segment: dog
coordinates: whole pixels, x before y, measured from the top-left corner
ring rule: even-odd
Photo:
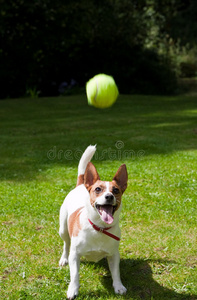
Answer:
[[[70,273],[70,282],[67,293],[67,299],[73,299],[78,295],[79,287],[79,273],[80,257],[84,256],[87,260],[97,262],[106,256],[112,277],[114,290],[116,294],[125,294],[127,290],[123,285],[120,278],[119,263],[120,263],[119,244],[121,234],[119,226],[119,217],[122,205],[121,198],[127,187],[128,174],[125,164],[121,165],[115,175],[111,182],[105,181],[101,181],[96,169],[94,165],[90,162],[96,150],[96,146],[89,145],[83,154],[78,165],[78,172],[77,185],[66,197],[60,209],[60,225],[59,234],[64,242],[63,252],[59,262],[59,266],[63,266],[69,263]]]

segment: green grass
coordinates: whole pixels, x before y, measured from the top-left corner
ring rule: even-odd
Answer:
[[[3,299],[65,299],[69,278],[68,267],[60,269],[58,263],[62,250],[62,242],[58,234],[58,224],[59,210],[65,196],[76,185],[77,167],[80,155],[89,144],[97,144],[97,152],[93,160],[102,179],[110,180],[121,163],[126,163],[129,175],[129,183],[123,199],[123,208],[120,221],[122,236],[120,247],[121,262],[120,266],[122,280],[128,291],[127,296],[116,296],[111,286],[111,279],[105,259],[96,264],[87,262],[82,259],[80,270],[80,293],[78,299],[149,299],[153,300],[168,299],[197,299],[197,244],[196,240],[197,232],[196,208],[197,204],[197,96],[162,97],[142,96],[120,96],[117,103],[110,109],[100,110],[87,106],[85,95],[45,99],[19,99],[0,101],[0,184],[1,242],[0,246],[1,260],[1,287],[0,294]]]

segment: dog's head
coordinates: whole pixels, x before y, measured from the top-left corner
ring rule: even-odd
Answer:
[[[113,179],[111,182],[101,181],[96,169],[94,165],[90,162],[89,162],[86,169],[84,176],[84,184],[90,195],[90,203],[93,208],[96,212],[102,221],[108,224],[113,224],[115,216],[119,210],[121,206],[121,198],[123,194],[127,187],[128,174],[127,173],[126,165],[124,164],[120,166]]]

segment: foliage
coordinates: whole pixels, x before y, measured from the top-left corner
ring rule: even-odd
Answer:
[[[32,2],[21,0],[1,0],[0,34],[1,38],[0,55],[0,75],[1,85],[0,98],[13,97],[26,94],[26,87],[40,91],[42,95],[56,95],[61,82],[70,82],[73,77],[80,86],[84,86],[85,82],[93,75],[100,72],[105,72],[116,77],[122,92],[139,91],[153,93],[164,92],[171,93],[176,90],[173,66],[169,59],[168,52],[162,53],[159,59],[155,56],[155,60],[148,62],[150,55],[143,49],[149,47],[149,52],[153,51],[152,58],[158,50],[158,45],[168,49],[166,41],[171,37],[176,41],[180,34],[180,30],[185,27],[181,16],[187,17],[195,5],[192,0],[185,5],[181,5],[181,1],[165,0],[157,2],[153,0],[131,1],[127,0],[121,1],[117,0],[97,1],[93,0],[67,1],[59,0],[55,1],[49,0],[44,1],[36,0]],[[141,75],[151,73],[154,81],[158,78],[161,88],[150,81],[147,75],[136,81],[139,66]],[[190,20],[187,24],[187,32],[192,26]],[[138,64],[147,60],[143,68]],[[158,62],[158,70],[155,63]],[[192,40],[193,34],[189,39]]]
[[[83,258],[80,267],[80,292],[79,299],[95,299],[110,300],[114,299],[151,300],[195,300],[197,295],[196,252],[196,235],[197,159],[196,146],[197,122],[196,97],[181,96],[177,97],[139,96],[131,95],[119,97],[115,105],[105,110],[99,110],[87,105],[86,97],[77,95],[68,97],[6,100],[0,102],[1,107],[0,126],[1,141],[0,150],[0,178],[1,182],[0,197],[1,247],[1,298],[10,300],[15,299],[58,300],[66,298],[65,293],[70,279],[68,267],[60,269],[58,265],[63,245],[58,233],[59,210],[65,196],[76,185],[77,165],[81,154],[89,144],[97,144],[97,152],[93,159],[102,180],[111,180],[121,163],[126,163],[129,175],[128,187],[124,195],[120,223],[122,234],[120,249],[121,262],[120,266],[122,280],[128,290],[127,296],[115,296],[108,268],[104,259],[99,263],[87,263]]]
[[[171,38],[176,42],[179,40],[183,46],[189,43],[190,45],[195,46],[196,44],[197,24],[196,20],[197,8],[195,0],[184,1],[180,0],[168,0],[154,1],[150,1],[150,2],[158,14],[160,22],[160,27],[159,25],[160,33],[167,35]]]
[[[197,25],[196,18],[197,8],[195,0],[187,1],[177,0],[179,1],[168,0],[156,1],[152,1],[148,1],[147,12],[151,17],[149,36],[145,42],[145,46],[149,48],[149,49],[156,48],[159,54],[167,56],[171,62],[171,68],[176,73],[177,77],[194,77],[197,73],[196,50],[196,43]]]

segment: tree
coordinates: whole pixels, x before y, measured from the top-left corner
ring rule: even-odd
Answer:
[[[41,91],[41,95],[52,95],[57,94],[59,84],[63,81],[69,81],[72,77],[82,86],[88,79],[97,73],[105,72],[114,76],[122,92],[132,92],[157,93],[161,91],[166,93],[173,89],[166,83],[168,78],[172,78],[173,74],[170,70],[170,61],[158,55],[156,49],[144,49],[145,44],[151,39],[150,31],[154,26],[158,27],[157,40],[160,34],[172,34],[168,26],[172,17],[172,11],[176,6],[174,0],[163,1],[144,0],[140,1],[120,0],[78,0],[74,1],[68,0],[47,1],[35,0],[31,2],[23,0],[1,0],[0,34],[1,38],[0,55],[0,76],[1,86],[0,97],[15,97],[24,95],[27,89],[37,89]],[[152,82],[148,79],[152,78]]]

